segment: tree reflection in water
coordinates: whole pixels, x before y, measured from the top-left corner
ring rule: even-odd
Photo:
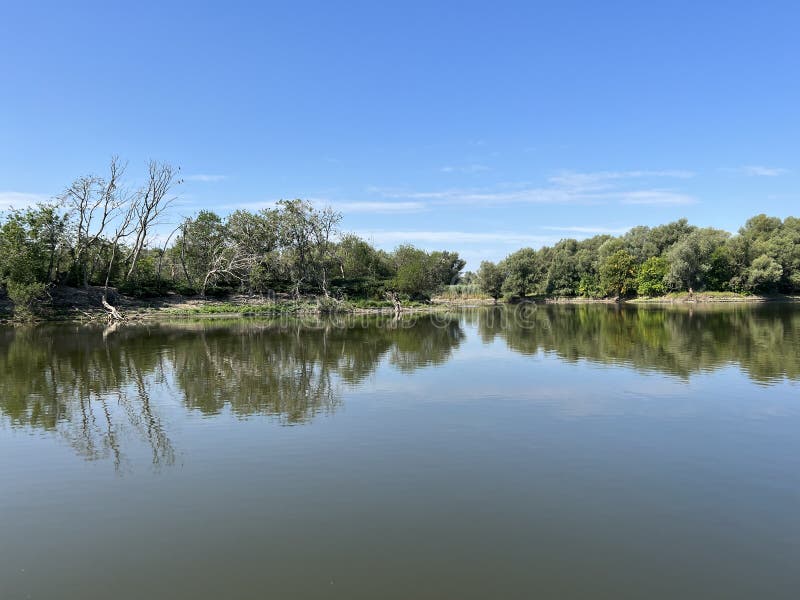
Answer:
[[[212,416],[226,409],[236,416],[269,415],[288,425],[305,423],[321,412],[331,412],[341,403],[341,386],[357,384],[372,373],[383,358],[405,373],[428,365],[444,363],[465,337],[456,317],[436,318],[410,315],[399,319],[373,318],[317,319],[277,321],[205,321],[123,327],[113,331],[81,326],[50,326],[0,329],[0,412],[15,426],[27,426],[60,433],[86,459],[112,458],[118,469],[124,465],[123,442],[134,434],[151,448],[153,465],[172,464],[176,453],[156,408],[164,403],[151,401],[151,394],[176,396],[185,407]]]
[[[466,321],[477,325],[480,336],[486,343],[500,337],[510,349],[525,354],[549,352],[566,361],[586,360],[606,364],[620,364],[646,371],[656,371],[685,379],[693,374],[712,370],[735,363],[756,383],[767,384],[785,379],[800,380],[800,307],[791,304],[688,307],[648,307],[605,305],[562,305],[546,304],[487,309],[469,314]]]
[[[115,331],[83,326],[0,327],[0,414],[14,427],[26,427],[60,433],[86,459],[111,458],[119,470],[126,464],[126,446],[133,438],[143,441],[155,466],[172,464],[176,459],[164,411],[175,405],[207,416],[226,411],[239,418],[265,414],[286,425],[304,424],[317,415],[335,410],[341,403],[342,387],[360,384],[383,362],[404,373],[446,362],[466,337],[463,326],[475,329],[483,343],[502,339],[510,350],[524,354],[546,352],[568,362],[583,360],[659,372],[686,379],[693,374],[735,364],[755,382],[766,385],[785,379],[800,380],[800,310],[793,306],[730,307],[711,309],[641,308],[626,306],[527,305],[466,311],[458,315],[406,315],[399,319],[384,317],[358,317],[273,321],[191,321],[122,327]]]

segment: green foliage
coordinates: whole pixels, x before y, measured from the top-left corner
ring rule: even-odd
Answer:
[[[5,221],[0,229],[0,280],[8,280],[25,283],[39,282],[50,283],[56,275],[57,263],[61,257],[65,220],[56,213],[55,207],[48,205],[41,205],[24,211],[10,211],[6,216]]]
[[[485,298],[487,294],[483,292],[481,288],[478,284],[474,283],[470,284],[460,283],[457,284],[445,286],[444,287],[437,297],[450,300],[460,300]]]
[[[580,245],[576,240],[567,239],[560,242],[553,248],[550,254],[549,267],[547,271],[545,288],[546,294],[557,296],[570,296],[577,295],[581,276],[579,251]]]
[[[800,291],[800,220],[791,216],[782,222],[777,218],[761,214],[751,218],[740,231],[739,237],[741,241],[737,246],[737,263],[739,267],[738,278],[733,282],[743,289],[750,291],[771,289],[791,293]],[[780,266],[782,272],[777,282],[773,280],[777,270],[760,257],[767,256]]]
[[[523,298],[530,294],[535,293],[538,283],[542,280],[543,270],[536,251],[531,248],[523,248],[507,257],[500,265],[500,269],[506,274],[502,289],[504,293],[510,296]]]
[[[391,288],[413,300],[428,299],[443,285],[439,277],[438,266],[433,258],[427,252],[409,245],[398,246],[393,255],[395,266],[395,276],[389,284]]]
[[[476,276],[478,286],[481,292],[496,300],[502,296],[505,279],[505,272],[491,261],[482,261]]]
[[[600,267],[600,286],[604,293],[610,296],[615,296],[622,297],[628,294],[635,289],[637,269],[634,257],[625,250],[618,250],[604,259]]]
[[[166,284],[158,274],[158,264],[160,251],[143,251],[130,278],[123,278],[118,287],[120,292],[133,296],[141,298],[163,296],[167,290]]]
[[[460,283],[467,284],[477,284],[477,274],[472,271],[467,271],[460,276]]]
[[[465,263],[456,252],[436,251],[430,253],[410,245],[401,245],[388,257],[389,269],[394,275],[386,284],[386,289],[397,292],[412,300],[427,300],[445,286],[458,282],[459,275]]]
[[[360,298],[361,299],[349,300],[350,305],[354,308],[362,309],[381,308],[392,308],[393,304],[387,300],[370,299]]]
[[[638,271],[636,279],[636,286],[637,294],[641,296],[658,296],[662,295],[666,292],[666,288],[664,280],[669,270],[669,265],[667,261],[664,257],[656,256],[650,256],[641,266]]]
[[[638,263],[642,263],[652,257],[662,256],[676,243],[697,229],[689,224],[685,218],[674,222],[652,228],[644,226],[634,227],[622,238],[626,249],[635,257]]]
[[[355,235],[346,234],[338,244],[335,251],[336,259],[342,278],[348,279],[363,278],[384,278],[392,275],[392,267],[389,256],[384,252],[376,249],[367,242]]]
[[[718,249],[724,245],[730,236],[726,232],[710,228],[694,230],[671,247],[667,254],[670,267],[665,280],[669,289],[676,290],[705,289],[709,274],[712,270],[714,256]]]
[[[765,254],[763,254],[754,260],[747,271],[747,280],[749,291],[760,292],[774,291],[777,287],[783,272],[781,266],[776,260]]]
[[[377,299],[382,299],[386,290],[386,280],[370,276],[346,278],[334,278],[331,282],[331,289],[335,296],[350,299],[354,298]]]
[[[730,242],[717,247],[712,253],[710,258],[709,265],[706,275],[706,288],[711,291],[726,291],[731,289],[730,283],[735,271],[732,254],[730,248]]]
[[[433,276],[438,285],[442,286],[453,285],[459,283],[460,274],[466,264],[465,260],[461,259],[457,252],[443,251],[435,251],[429,254],[433,270]]]
[[[26,319],[36,315],[41,301],[46,293],[46,287],[44,283],[36,282],[24,283],[12,280],[7,280],[5,285],[8,296],[14,305],[14,314],[15,318]]]
[[[225,224],[220,216],[210,211],[199,211],[196,217],[185,220],[181,228],[181,234],[176,243],[179,258],[187,284],[193,288],[205,292],[208,286],[221,277],[221,273],[210,273],[214,268],[215,261],[223,249],[227,233]]]
[[[603,294],[600,284],[599,275],[591,273],[584,273],[579,281],[577,290],[579,296],[587,298],[597,298],[602,296]]]

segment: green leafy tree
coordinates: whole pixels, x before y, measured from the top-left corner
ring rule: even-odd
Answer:
[[[663,295],[666,291],[666,286],[664,281],[669,269],[669,264],[665,258],[657,256],[652,256],[646,260],[639,268],[636,278],[636,290],[638,295],[643,296],[656,296]]]
[[[759,292],[763,292],[774,291],[777,287],[783,273],[782,267],[776,260],[765,254],[756,258],[752,263],[747,272],[747,283],[750,291]]]
[[[218,279],[213,273],[216,260],[224,248],[227,231],[222,218],[214,212],[203,210],[195,217],[186,219],[181,227],[181,233],[175,245],[179,250],[179,259],[188,285],[191,289],[204,294],[209,284],[214,282]]]
[[[509,295],[523,298],[534,292],[542,277],[541,268],[536,251],[531,248],[523,248],[507,257],[499,266],[506,274],[502,292]]]
[[[573,296],[577,294],[581,275],[580,270],[578,253],[580,247],[578,242],[573,239],[566,239],[556,244],[549,256],[549,264],[547,270],[545,289],[546,293],[558,296]]]
[[[57,269],[57,258],[64,235],[65,219],[59,215],[53,206],[42,205],[38,207],[9,212],[0,230],[0,281],[13,305],[16,318],[28,318],[36,313]]]
[[[591,273],[584,273],[581,277],[578,286],[578,295],[587,298],[596,298],[602,296],[603,292],[600,285],[599,275]]]
[[[395,249],[392,256],[395,266],[395,276],[389,284],[390,288],[412,299],[427,300],[442,286],[437,269],[437,264],[428,253],[423,250],[410,245],[402,245]]]
[[[461,258],[457,252],[445,251],[435,251],[430,254],[430,258],[434,266],[436,280],[442,285],[453,285],[459,283],[461,272],[466,264],[466,261]]]
[[[282,255],[292,283],[294,297],[298,297],[303,290],[320,291],[328,297],[331,272],[335,267],[335,239],[341,215],[329,208],[317,210],[307,201],[296,199],[294,200],[283,200],[278,203],[279,237],[282,249]]]
[[[734,275],[734,266],[729,241],[724,244],[717,247],[712,253],[710,259],[709,268],[706,274],[706,288],[713,291],[722,291],[731,289],[731,280]]]
[[[729,236],[727,232],[710,228],[696,229],[674,244],[667,254],[670,268],[665,280],[669,288],[675,290],[704,289],[708,281],[708,275],[712,268],[712,258],[716,250],[726,243]]]
[[[625,250],[617,250],[602,262],[600,268],[600,282],[601,288],[607,295],[621,297],[625,296],[635,289],[637,272],[635,260],[633,256]]]
[[[505,279],[505,273],[496,264],[490,261],[482,261],[476,276],[479,287],[482,292],[493,298],[496,304],[498,298],[502,296],[503,290],[503,286]]]

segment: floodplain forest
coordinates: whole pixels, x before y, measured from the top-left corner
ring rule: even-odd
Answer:
[[[342,214],[299,199],[277,201],[274,207],[254,212],[239,209],[224,216],[208,210],[180,218],[175,216],[175,189],[181,182],[179,169],[170,164],[150,161],[144,183],[132,186],[125,181],[125,164],[113,157],[104,176],[88,175],[79,177],[50,203],[0,213],[0,294],[5,294],[21,315],[47,304],[48,290],[56,286],[98,286],[133,296],[259,294],[282,294],[287,297],[316,296],[340,300],[397,298],[426,301],[449,285],[458,285],[473,294],[512,300],[534,296],[602,298],[657,297],[671,292],[702,291],[762,294],[800,292],[800,218],[757,215],[748,220],[737,233],[693,226],[684,219],[655,227],[637,226],[621,236],[599,235],[583,240],[563,239],[551,247],[522,248],[498,262],[483,261],[476,273],[463,271],[466,263],[454,250],[427,251],[405,243],[388,252],[340,228]]]

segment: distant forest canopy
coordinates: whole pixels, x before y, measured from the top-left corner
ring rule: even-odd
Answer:
[[[533,295],[601,297],[657,296],[680,291],[724,291],[740,293],[796,293],[800,291],[800,219],[793,217],[782,219],[761,214],[750,218],[735,236],[720,229],[694,227],[684,219],[656,227],[637,226],[622,236],[599,235],[585,240],[565,239],[552,246],[539,249],[524,248],[510,255],[498,264],[483,261],[476,277],[483,291],[494,298]]]
[[[800,219],[789,217],[783,220],[761,214],[749,219],[735,236],[719,229],[694,227],[684,219],[656,227],[635,227],[622,236],[599,235],[585,240],[565,239],[550,247],[540,249],[524,248],[510,255],[498,264],[482,262],[476,278],[483,291],[494,298],[535,295],[600,297],[659,296],[667,293],[692,290],[763,294],[776,292],[793,293],[800,291]]]
[[[340,298],[384,298],[387,293],[408,299],[426,300],[449,284],[468,283],[492,298],[517,298],[535,295],[601,297],[658,296],[671,291],[702,290],[762,293],[800,291],[800,219],[754,216],[734,235],[718,229],[693,227],[684,219],[657,227],[636,227],[620,237],[602,235],[583,240],[565,239],[551,247],[519,249],[499,263],[482,262],[477,273],[462,274],[465,264],[457,252],[445,250],[430,252],[405,244],[388,253],[339,228],[342,215],[329,208],[319,209],[304,200],[287,200],[255,213],[239,210],[225,217],[205,210],[183,220],[156,244],[154,230],[163,232],[174,189],[181,181],[178,169],[167,163],[150,162],[145,183],[133,188],[124,183],[125,165],[113,158],[106,176],[79,176],[53,203],[0,213],[0,283],[17,309],[31,309],[46,298],[48,288],[54,285],[112,287],[130,295],[155,296],[175,292],[183,294],[282,293],[296,297],[311,295]]]

